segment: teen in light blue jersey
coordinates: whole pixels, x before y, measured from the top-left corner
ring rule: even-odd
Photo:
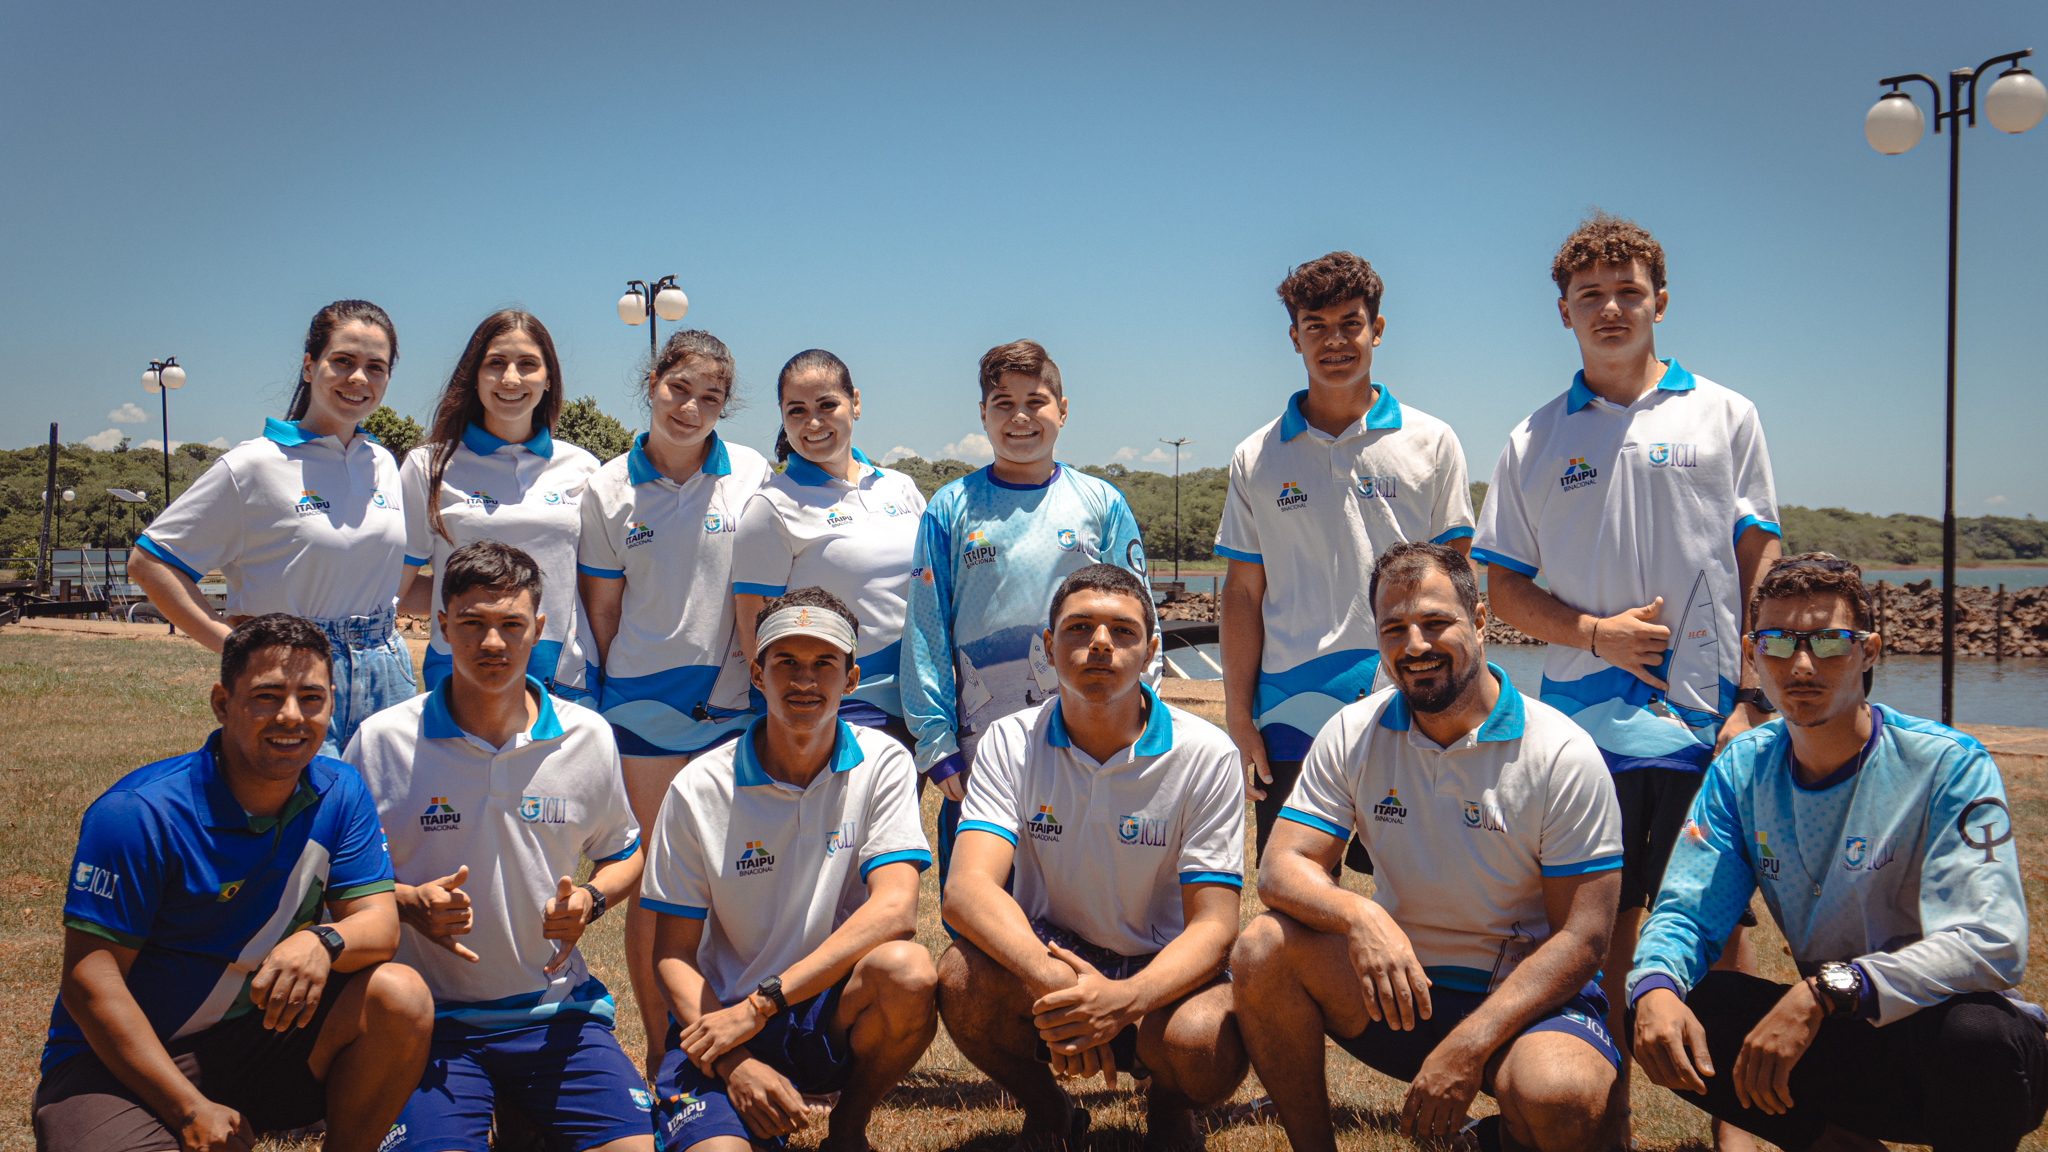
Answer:
[[[2048,1101],[2048,1017],[2010,992],[2024,975],[2029,922],[2012,822],[1998,770],[1982,746],[1966,734],[1866,702],[1867,676],[1881,649],[1858,568],[1823,554],[1809,554],[1774,566],[1756,594],[1746,655],[1784,718],[1736,738],[1709,769],[1675,848],[1627,978],[1637,1056],[1651,1077],[1722,1119],[1789,1149],[1887,1141],[1960,1149],[2009,1149],[2039,1124]],[[1759,888],[1803,979],[1789,987],[1741,973],[1707,970],[1728,930]]]
[[[1048,699],[1058,688],[1057,674],[1043,649],[1042,633],[1052,596],[1067,575],[1091,563],[1111,562],[1145,578],[1146,566],[1139,528],[1122,494],[1110,484],[1055,462],[1053,451],[1068,410],[1058,369],[1040,344],[1025,340],[991,349],[980,361],[981,419],[997,459],[989,467],[950,483],[935,494],[922,519],[911,576],[900,681],[905,717],[916,740],[916,765],[947,794],[940,815],[940,859],[943,878],[976,741],[995,721]]]

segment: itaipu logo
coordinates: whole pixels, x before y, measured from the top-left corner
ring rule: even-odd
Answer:
[[[1654,468],[1680,467],[1685,468],[1697,467],[1697,445],[1677,443],[1654,443],[1649,446],[1646,454],[1648,463]]]
[[[691,1118],[706,1111],[708,1104],[694,1093],[684,1092],[665,1098],[661,1109],[669,1114],[664,1122],[665,1135],[673,1139]]]
[[[300,496],[295,504],[295,512],[301,516],[323,513],[330,508],[330,503],[320,497],[316,491],[309,488],[302,491]]]
[[[1757,852],[1756,857],[1756,868],[1761,878],[1775,881],[1779,878],[1783,860],[1776,856],[1767,844],[1767,833],[1760,829],[1756,833]]]
[[[1397,789],[1390,788],[1388,796],[1381,802],[1373,806],[1373,816],[1376,821],[1399,824],[1404,824],[1408,811],[1399,799]]]
[[[1559,483],[1564,490],[1569,491],[1592,485],[1597,481],[1598,470],[1589,465],[1583,456],[1563,459]]]
[[[1291,510],[1305,507],[1309,498],[1297,482],[1284,482],[1275,505],[1282,510]]]
[[[746,842],[745,848],[735,863],[736,873],[741,876],[764,874],[772,870],[776,858],[765,850],[762,840]]]
[[[493,508],[499,506],[499,501],[483,490],[477,490],[468,494],[466,502],[469,507],[480,507]]]
[[[1891,838],[1884,838],[1873,843],[1868,837],[1852,836],[1845,839],[1843,867],[1846,872],[1874,872],[1894,861],[1897,847]]]
[[[1037,812],[1027,823],[1029,834],[1036,840],[1047,842],[1057,842],[1063,831],[1063,825],[1048,805],[1040,805]]]
[[[845,507],[835,504],[828,509],[825,518],[827,526],[833,528],[841,527],[853,523],[855,518]]]
[[[430,797],[430,802],[418,820],[423,831],[430,832],[457,830],[461,819],[460,815],[453,807],[448,796]]]
[[[92,895],[104,898],[113,898],[119,883],[119,874],[108,869],[80,861],[75,867],[71,884],[72,889],[88,892]]]
[[[1120,815],[1118,823],[1119,840],[1125,845],[1164,847],[1167,842],[1166,830],[1167,822],[1164,818],[1126,815]]]
[[[1366,498],[1395,499],[1397,495],[1397,485],[1396,478],[1391,476],[1360,476],[1355,479],[1354,486],[1359,496]]]
[[[970,568],[980,564],[992,562],[998,557],[998,547],[990,541],[985,530],[975,529],[968,534],[961,556],[964,566]]]
[[[628,548],[635,548],[651,541],[654,537],[654,532],[645,522],[635,521],[628,521],[624,544]]]
[[[549,824],[567,824],[567,802],[565,798],[551,797],[523,796],[519,809],[519,816],[528,823]]]

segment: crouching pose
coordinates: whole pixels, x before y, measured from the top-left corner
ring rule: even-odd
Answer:
[[[1752,602],[1748,657],[1782,719],[1736,737],[1710,768],[1679,839],[1628,976],[1636,1056],[1651,1077],[1712,1114],[1788,1149],[1882,1149],[1880,1141],[1932,1145],[1935,1150],[2009,1150],[2040,1124],[2048,1101],[2048,1018],[2008,992],[2023,976],[2029,925],[2012,822],[1998,770],[1982,746],[1965,734],[1867,702],[1868,678],[1880,646],[1859,568],[1823,553],[1782,561],[1767,573]],[[1759,887],[1804,979],[1788,987],[1738,972],[1706,971],[1720,941]]]
[[[1467,559],[1442,544],[1398,543],[1381,553],[1368,585],[1384,662],[1396,686],[1344,708],[1320,731],[1267,848],[1258,894],[1272,910],[1248,926],[1233,956],[1245,1042],[1295,1149],[1335,1148],[1324,1067],[1324,1035],[1381,1073],[1409,1083],[1400,1125],[1412,1137],[1458,1133],[1476,1093],[1489,1092],[1501,1112],[1476,1124],[1479,1147],[1555,1150],[1611,1148],[1623,1113],[1617,1048],[1601,1023],[1607,1005],[1595,979],[1614,919],[1622,860],[1619,811],[1606,765],[1589,737],[1564,714],[1518,692],[1498,667],[1486,664],[1480,634],[1485,618]],[[1354,830],[1378,864],[1371,900],[1338,887],[1331,878]]]
[[[386,830],[404,928],[398,956],[422,973],[437,1002],[428,1068],[380,1152],[487,1152],[494,1113],[518,1114],[546,1134],[550,1146],[570,1151],[653,1152],[651,1101],[640,1075],[613,1036],[613,998],[590,972],[576,944],[609,903],[624,901],[639,881],[642,860],[613,734],[601,715],[551,696],[528,670],[530,653],[546,631],[540,568],[526,552],[487,538],[458,547],[441,563],[439,633],[450,650],[448,673],[433,691],[371,716],[345,751],[374,796]],[[596,863],[590,883],[571,883],[581,856]]]
[[[1084,1132],[1090,1119],[1061,1091],[1056,1076],[1101,1074],[1109,1084],[1120,1070],[1149,1081],[1148,1148],[1201,1148],[1192,1110],[1221,1103],[1248,1071],[1225,964],[1237,931],[1243,864],[1243,806],[1236,749],[1220,729],[1168,706],[1139,681],[1157,650],[1147,590],[1121,567],[1096,563],[1068,576],[1056,592],[1044,644],[1059,679],[1053,701],[997,721],[977,748],[943,908],[959,938],[941,959],[941,1010],[958,1050],[1016,1098],[1027,1112],[1020,1148],[1053,1147]]]
[[[272,613],[248,620],[226,634],[212,708],[221,726],[200,750],[137,769],[104,792],[84,814],[66,902],[61,991],[53,1009],[32,1109],[37,1148],[43,1152],[250,1149],[258,1134],[327,1122],[325,1146],[338,1152],[376,1149],[421,1074],[431,1026],[433,1000],[416,972],[388,961],[400,939],[391,872],[373,802],[354,771],[318,755],[333,711],[332,651],[325,633],[307,620]]]
[[[811,1111],[831,1107],[827,1150],[862,1150],[871,1111],[925,1052],[936,1031],[935,972],[927,951],[914,942],[919,873],[932,862],[917,810],[915,765],[903,746],[880,731],[839,720],[840,699],[857,686],[856,618],[842,602],[812,586],[770,600],[759,614],[752,680],[767,709],[738,740],[698,756],[670,787],[652,833],[641,904],[657,913],[654,955],[657,979],[672,1017],[655,1085],[661,1146],[669,1152],[746,1152],[749,1140],[779,1141],[806,1126]]]

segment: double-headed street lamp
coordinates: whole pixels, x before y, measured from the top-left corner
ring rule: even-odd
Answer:
[[[169,357],[162,360],[152,360],[140,380],[145,392],[159,395],[162,402],[162,441],[164,485],[164,505],[167,509],[171,497],[170,462],[171,447],[168,435],[168,417],[167,412],[168,392],[182,387],[186,379],[186,371],[177,365],[176,357]]]
[[[2029,49],[1992,57],[1974,69],[1962,68],[1948,73],[1948,110],[1943,109],[1941,87],[1930,77],[1918,73],[1893,76],[1878,82],[1891,88],[1866,114],[1864,128],[1867,141],[1880,153],[1897,156],[1913,148],[1921,137],[1925,122],[1919,107],[1898,85],[1914,80],[1928,85],[1933,97],[1935,133],[1940,134],[1946,119],[1950,134],[1946,380],[1946,417],[1944,481],[1941,722],[1953,723],[1956,526],[1954,502],[1956,320],[1958,285],[1958,205],[1961,126],[1976,123],[1978,104],[1977,83],[1986,70],[2001,63],[2010,65],[1984,93],[1982,112],[1995,128],[2014,135],[2036,126],[2048,111],[2048,87],[2016,62],[2032,54]]]
[[[1160,443],[1172,445],[1175,450],[1174,490],[1175,494],[1174,563],[1174,580],[1177,584],[1180,580],[1180,565],[1182,546],[1181,537],[1180,490],[1180,453],[1182,448],[1194,441],[1185,437],[1171,440],[1159,438]]]
[[[620,319],[629,326],[637,326],[649,320],[650,314],[671,322],[680,321],[689,309],[689,298],[676,284],[676,276],[670,275],[651,282],[636,280],[628,281],[628,291],[618,300],[617,311]],[[657,325],[649,324],[651,358],[659,356]]]

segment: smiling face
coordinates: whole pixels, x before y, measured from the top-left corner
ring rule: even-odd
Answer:
[[[997,458],[1014,465],[1032,465],[1051,459],[1058,436],[1066,420],[1067,402],[1063,396],[1057,396],[1039,376],[1020,372],[1003,372],[980,406],[984,431]]]
[[[1564,325],[1573,331],[1587,360],[1606,360],[1629,357],[1654,349],[1653,327],[1661,318],[1668,304],[1668,291],[1654,288],[1648,267],[1638,259],[1624,264],[1596,263],[1574,273],[1559,306]]]
[[[309,383],[308,406],[303,422],[318,435],[336,435],[351,431],[378,408],[388,387],[392,358],[390,341],[381,327],[362,321],[352,321],[335,329],[319,357],[304,356],[301,377]]]
[[[714,432],[730,393],[730,384],[720,367],[701,357],[691,356],[683,359],[651,383],[649,393],[651,413],[650,435],[678,449],[694,449]]]
[[[1477,620],[1467,615],[1449,575],[1432,567],[1419,577],[1382,582],[1375,607],[1382,662],[1412,711],[1424,714],[1441,713],[1463,702],[1486,664],[1479,631],[1484,627],[1485,609],[1480,606]]]
[[[789,634],[768,642],[750,669],[753,684],[763,695],[769,720],[780,727],[808,733],[836,721],[840,699],[858,686],[858,674],[850,655],[815,635]]]
[[[1321,309],[1302,309],[1288,331],[1295,350],[1302,355],[1311,384],[1327,388],[1346,388],[1369,383],[1373,351],[1384,333],[1385,317],[1370,317],[1363,295],[1334,303]]]
[[[332,709],[332,670],[330,661],[314,652],[280,646],[253,651],[233,685],[214,685],[211,703],[230,759],[272,781],[297,776],[316,754],[327,731]]]
[[[1815,727],[1866,706],[1862,675],[1875,664],[1881,639],[1873,633],[1843,656],[1817,660],[1806,645],[1801,645],[1791,658],[1777,658],[1759,654],[1753,641],[1745,644],[1745,656],[1756,668],[1767,697],[1778,709],[1788,724],[1798,727]],[[1853,607],[1840,595],[1822,593],[1803,597],[1761,600],[1755,620],[1755,628],[1812,631],[1835,628],[1855,630],[1857,626]]]
[[[1129,594],[1082,588],[1069,594],[1060,606],[1055,626],[1045,634],[1045,643],[1053,661],[1062,692],[1101,706],[1134,691],[1156,648],[1157,637],[1147,638],[1147,607]]]
[[[541,347],[531,334],[514,328],[501,334],[490,342],[479,366],[477,387],[480,401],[490,421],[508,429],[531,429],[533,411],[542,401],[550,384]]]
[[[861,414],[858,388],[849,396],[827,372],[811,371],[794,374],[781,384],[780,399],[784,434],[790,446],[801,456],[836,477],[844,477],[853,447],[853,423]]]
[[[468,589],[450,601],[438,615],[442,635],[451,648],[452,674],[462,686],[490,693],[504,691],[511,683],[524,681],[529,654],[544,625],[545,615],[539,613],[531,590],[509,591],[480,586]]]

